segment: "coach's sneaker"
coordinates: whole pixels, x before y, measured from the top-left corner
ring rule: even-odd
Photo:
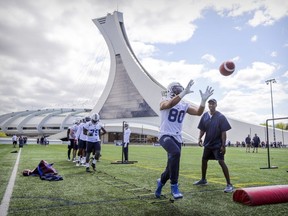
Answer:
[[[201,179],[201,180],[194,182],[193,185],[207,185],[208,183],[206,179]]]
[[[171,193],[174,198],[174,199],[178,199],[183,198],[183,196],[181,192],[180,192],[178,188],[178,184],[171,184]]]
[[[164,184],[161,183],[161,179],[157,179],[157,188],[155,192],[155,196],[156,198],[160,198],[161,196],[161,192],[164,185]]]
[[[224,190],[225,193],[230,193],[234,191],[234,188],[232,184],[227,184],[226,188]]]

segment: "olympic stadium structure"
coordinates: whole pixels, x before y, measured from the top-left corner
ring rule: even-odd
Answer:
[[[122,140],[123,123],[128,122],[132,133],[131,138],[131,142],[142,142],[155,141],[159,131],[160,119],[159,101],[162,95],[165,94],[166,88],[164,87],[147,72],[135,55],[129,41],[124,27],[123,14],[115,10],[112,15],[109,13],[105,16],[92,20],[101,33],[105,40],[109,50],[110,58],[110,68],[108,80],[102,94],[92,110],[84,109],[51,109],[32,111],[26,111],[7,114],[0,116],[0,129],[8,135],[19,134],[30,136],[49,136],[50,139],[62,139],[66,137],[66,130],[68,126],[72,124],[73,120],[78,117],[84,117],[91,113],[99,113],[104,126],[108,133],[102,138],[102,142],[112,142],[116,140]],[[266,127],[249,123],[234,119],[227,118],[233,128],[227,132],[228,140],[234,143],[243,141],[249,133],[252,137],[256,132],[262,140],[267,140],[267,132]],[[188,115],[184,121],[182,135],[185,143],[197,143],[199,132],[197,128],[200,117]],[[287,142],[288,138],[288,132],[286,131],[275,129],[275,136],[278,141]],[[273,132],[272,128],[268,128],[268,134],[271,140]]]
[[[83,118],[89,115],[91,109],[53,109],[33,110],[29,110],[17,112],[14,112],[3,115],[0,116],[0,127],[2,132],[11,137],[13,134],[26,136],[33,137],[48,136],[56,134],[68,129],[69,126],[73,124],[73,121],[77,118]]]

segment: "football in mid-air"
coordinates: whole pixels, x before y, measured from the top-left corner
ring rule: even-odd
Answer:
[[[228,76],[232,74],[235,70],[235,65],[233,61],[226,61],[222,63],[219,68],[220,73],[224,76]]]

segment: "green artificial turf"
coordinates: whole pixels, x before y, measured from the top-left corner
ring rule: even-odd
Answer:
[[[74,162],[67,161],[67,146],[63,144],[46,146],[37,145],[26,145],[21,149],[20,161],[9,209],[8,215],[99,215],[155,215],[159,216],[164,215],[216,215],[288,215],[288,203],[254,206],[247,206],[233,201],[232,193],[227,194],[222,191],[226,185],[222,170],[216,161],[209,161],[207,174],[208,186],[194,186],[193,182],[201,178],[201,160],[203,148],[197,147],[183,147],[182,151],[179,181],[179,187],[184,196],[181,200],[171,201],[170,188],[168,182],[163,189],[163,197],[156,199],[154,195],[157,180],[165,167],[167,158],[166,153],[162,148],[149,145],[129,145],[129,160],[138,161],[133,164],[112,164],[112,162],[121,160],[121,147],[110,144],[102,145],[102,156],[97,164],[97,172],[85,173],[85,167],[76,167]],[[277,166],[279,169],[260,169],[268,166],[267,149],[259,149],[259,153],[246,153],[244,148],[229,147],[225,159],[230,171],[231,180],[235,188],[274,185],[288,184],[288,148],[278,149],[270,149],[270,158],[271,166]],[[10,153],[15,150],[11,145],[0,145],[0,198],[3,198],[8,182],[16,160],[18,153]],[[60,181],[46,181],[34,176],[24,177],[21,172],[25,169],[35,169],[42,158],[53,165],[64,180]]]

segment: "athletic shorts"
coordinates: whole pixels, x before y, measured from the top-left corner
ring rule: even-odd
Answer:
[[[86,141],[79,139],[78,141],[78,145],[79,149],[86,149]]]
[[[86,151],[89,152],[93,152],[93,150],[96,151],[101,151],[101,147],[100,142],[91,142],[87,141],[86,146],[87,144],[86,149]]]
[[[224,156],[221,152],[220,154],[221,148],[212,149],[210,148],[204,147],[203,156],[202,155],[202,160],[224,160]]]
[[[69,148],[67,149],[73,149],[74,143],[74,139],[69,139],[69,142],[67,147]]]
[[[78,150],[78,142],[74,142],[73,150]]]

